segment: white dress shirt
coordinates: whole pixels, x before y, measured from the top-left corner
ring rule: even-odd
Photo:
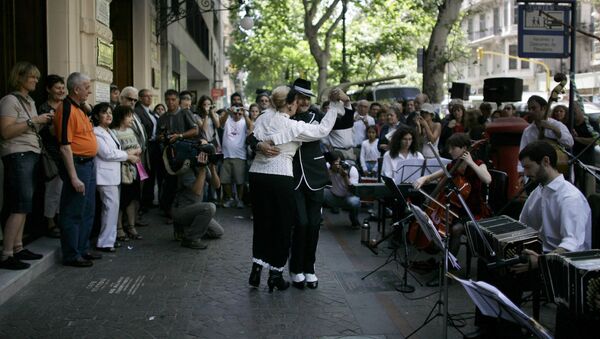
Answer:
[[[401,184],[401,169],[405,160],[414,159],[424,159],[423,155],[419,152],[413,153],[409,153],[405,158],[400,152],[396,158],[392,158],[389,151],[386,151],[383,158],[382,171],[381,175],[386,177],[393,178],[396,184]]]
[[[271,141],[280,149],[280,155],[273,157],[267,157],[261,152],[257,152],[256,156],[250,168],[250,172],[257,173],[280,175],[293,177],[293,168],[292,164],[293,158],[301,142],[318,140],[329,134],[335,123],[337,116],[345,113],[342,102],[332,102],[328,111],[319,124],[310,124],[300,121],[290,119],[288,114],[283,113],[270,109],[264,111],[257,119],[255,123],[253,132],[256,138],[261,141]]]
[[[588,202],[581,192],[573,185],[564,179],[562,174],[544,186],[540,185],[531,193],[524,206],[520,216],[520,221],[525,224],[539,231],[543,246],[544,252],[550,252],[560,247],[570,251],[583,251],[591,248],[591,212]]]
[[[367,126],[365,124],[364,119],[367,118],[367,125],[372,126],[376,124],[374,118],[368,115],[364,116],[360,116],[357,112],[355,116],[355,121],[353,127],[353,134],[354,146],[357,147],[361,146],[362,142],[366,139],[366,130]]]

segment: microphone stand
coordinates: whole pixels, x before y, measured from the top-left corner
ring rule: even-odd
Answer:
[[[596,144],[596,141],[600,140],[600,135],[594,139],[594,141],[589,144],[576,155],[574,155],[568,151],[561,145],[559,145],[559,149],[564,153],[570,158],[571,158],[568,162],[569,166],[575,164],[577,165],[591,175],[597,180],[600,180],[600,176],[596,172],[596,171],[591,169],[590,166],[584,163],[579,159],[591,146]]]

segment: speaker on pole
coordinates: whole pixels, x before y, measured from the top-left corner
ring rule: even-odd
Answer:
[[[461,99],[466,101],[469,100],[470,91],[471,87],[469,84],[463,83],[453,82],[451,87],[449,91],[450,93],[450,99]]]
[[[484,80],[484,86],[483,91],[484,97],[484,101],[489,102],[514,102],[521,101],[523,89],[523,80],[518,78],[508,78],[503,77],[499,78],[489,78]]]

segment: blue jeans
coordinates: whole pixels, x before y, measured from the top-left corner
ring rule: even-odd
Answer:
[[[93,160],[83,163],[74,163],[75,168],[78,178],[84,184],[85,190],[84,195],[75,191],[67,174],[63,171],[61,175],[64,182],[61,197],[59,224],[61,229],[61,245],[63,257],[63,262],[78,260],[89,251],[90,244],[89,239],[93,224],[95,209],[96,171],[95,162]]]
[[[357,196],[352,195],[344,197],[339,197],[334,195],[329,188],[325,188],[324,193],[324,198],[325,204],[331,207],[341,208],[345,209],[349,209],[349,217],[352,225],[359,225],[358,217],[361,205],[360,198]]]
[[[5,212],[12,213],[31,213],[33,208],[33,201],[34,189],[36,185],[36,168],[40,154],[32,152],[20,152],[6,155],[2,159],[4,167],[4,206]]]

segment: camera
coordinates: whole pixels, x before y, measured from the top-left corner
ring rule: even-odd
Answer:
[[[351,165],[345,161],[340,161],[340,166],[343,170],[348,171],[351,169],[352,165]]]

